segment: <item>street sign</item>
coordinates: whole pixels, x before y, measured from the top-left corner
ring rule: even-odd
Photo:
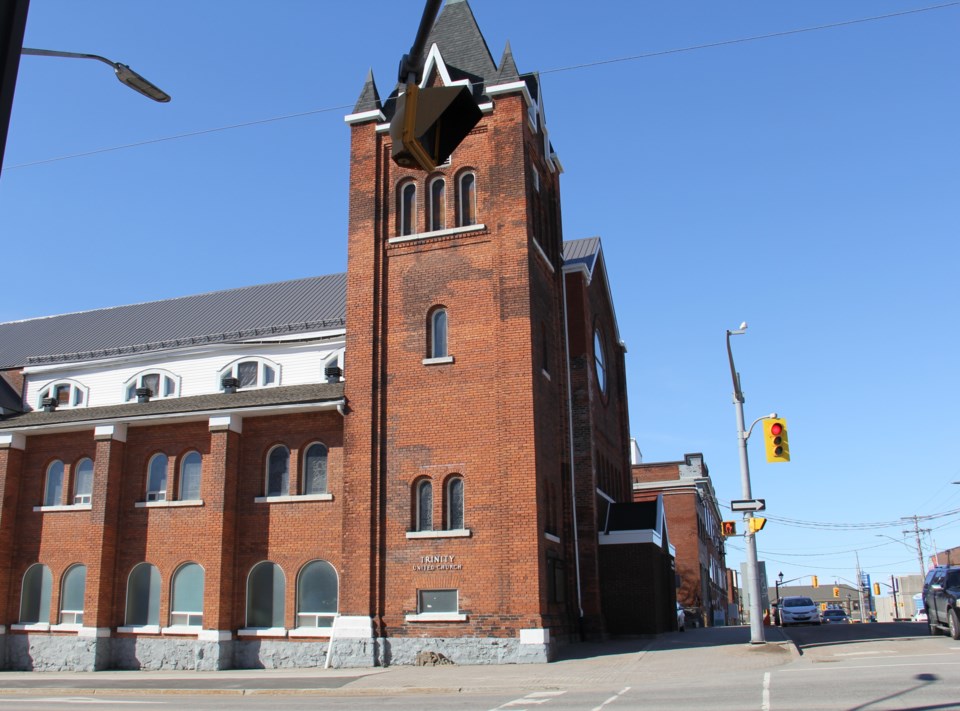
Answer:
[[[735,500],[731,501],[731,511],[745,511],[752,512],[765,510],[765,499],[754,499],[752,500]]]

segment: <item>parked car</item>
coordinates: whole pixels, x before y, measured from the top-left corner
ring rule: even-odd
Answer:
[[[820,617],[823,624],[850,624],[851,620],[847,614],[843,609],[835,608],[829,608],[821,612]]]
[[[919,622],[928,623],[928,616],[926,610],[923,608],[919,608],[916,612],[913,617],[913,622]]]
[[[793,624],[806,624],[821,625],[819,609],[811,598],[802,596],[789,596],[781,599],[779,610],[781,625],[786,626]]]
[[[677,621],[678,629],[681,633],[685,631],[685,611],[678,601],[676,604],[677,612]]]
[[[942,630],[946,630],[954,640],[960,639],[960,619],[958,615],[957,602],[960,597],[960,566],[938,566],[928,572],[925,581],[922,594],[924,607],[927,614],[929,629],[931,634],[937,634]]]

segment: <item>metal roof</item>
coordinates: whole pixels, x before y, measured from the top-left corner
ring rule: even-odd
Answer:
[[[346,274],[342,273],[207,293],[171,299],[5,323],[0,323],[0,369],[46,362],[68,362],[127,353],[174,348],[209,343],[340,327],[345,325]]]
[[[563,242],[563,262],[565,267],[581,264],[585,266],[588,272],[592,274],[600,253],[601,242],[599,237],[592,237]]]

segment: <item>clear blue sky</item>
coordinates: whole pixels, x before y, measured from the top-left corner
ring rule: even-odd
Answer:
[[[788,419],[793,462],[767,465],[758,436],[751,443],[753,494],[766,499],[770,520],[758,543],[771,575],[854,578],[855,553],[874,578],[918,571],[916,549],[876,535],[902,539],[900,517],[960,510],[956,403],[960,397],[958,370],[960,111],[958,85],[960,5],[838,27],[563,71],[555,69],[837,23],[931,6],[922,0],[666,1],[471,0],[496,62],[509,38],[520,71],[541,70],[548,126],[562,165],[564,237],[602,236],[627,357],[631,426],[647,461],[679,460],[687,452],[703,452],[722,505],[740,497],[734,411],[723,333],[746,319],[750,330],[733,341],[750,420],[775,410]],[[155,104],[124,88],[98,62],[23,57],[0,188],[4,266],[0,321],[83,310],[345,270],[349,131],[344,123],[371,67],[383,97],[390,93],[400,55],[411,46],[423,0],[344,2],[308,0],[31,0],[26,46],[101,54],[128,64],[173,95],[170,105]],[[940,548],[960,544],[960,515],[923,520]],[[35,162],[178,136],[141,146],[31,165]],[[732,539],[727,563],[739,568],[743,540]],[[810,528],[777,518],[824,524]]]

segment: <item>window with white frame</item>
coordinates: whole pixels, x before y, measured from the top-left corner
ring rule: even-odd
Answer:
[[[433,521],[432,517],[433,501],[433,491],[432,482],[428,479],[422,479],[415,486],[415,531],[429,531],[433,530]]]
[[[178,378],[164,371],[150,371],[138,374],[124,384],[125,400],[129,402],[138,399],[137,389],[149,389],[149,398],[160,398],[175,397],[179,396]]]
[[[74,468],[74,491],[73,502],[75,505],[80,504],[91,504],[92,494],[94,467],[93,461],[89,458],[83,458],[78,462]]]
[[[289,469],[290,451],[285,445],[277,445],[269,451],[267,458],[265,493],[267,497],[276,496],[287,496],[289,492]]]
[[[149,460],[147,482],[146,501],[166,501],[168,457],[162,453],[157,453]]]
[[[236,361],[232,363],[218,373],[218,381],[221,389],[223,389],[223,379],[228,378],[236,378],[239,389],[250,389],[277,386],[279,382],[279,365],[263,358],[250,358]]]
[[[328,561],[316,560],[307,564],[301,569],[297,583],[297,627],[331,627],[338,608],[338,579],[336,571]]]
[[[458,208],[457,212],[458,226],[469,226],[477,223],[476,175],[471,172],[467,172],[460,175],[458,179],[457,202]]]
[[[44,405],[44,400],[53,399],[57,408],[69,408],[86,406],[88,398],[88,389],[79,383],[71,380],[65,380],[49,384],[41,390],[38,397],[37,408],[42,409]]]
[[[446,482],[445,510],[446,526],[447,530],[460,530],[464,529],[464,482],[462,477],[458,476],[453,476]]]
[[[285,578],[279,566],[269,561],[264,561],[254,566],[249,575],[247,585],[247,601],[246,626],[251,629],[284,628],[285,603]]]
[[[78,564],[69,568],[64,575],[61,588],[60,611],[60,624],[68,624],[83,625],[86,573],[86,565]]]
[[[40,563],[36,563],[28,568],[24,575],[22,584],[19,623],[26,624],[49,623],[52,586],[52,575],[48,566]]]
[[[171,626],[182,626],[201,627],[203,617],[204,577],[204,570],[199,564],[190,562],[180,566],[174,574],[171,587],[171,601],[170,622]]]
[[[303,458],[303,493],[307,495],[320,494],[326,494],[328,485],[327,471],[328,457],[328,448],[321,443],[314,443],[308,447]]]
[[[161,580],[159,571],[154,565],[144,562],[135,566],[128,577],[125,619],[125,625],[136,627],[151,625],[159,625],[160,615],[160,604]]]
[[[445,229],[446,225],[445,192],[445,180],[442,176],[438,176],[431,181],[429,185],[429,203],[428,215],[429,221],[428,230],[433,231]]]
[[[64,466],[63,462],[59,460],[55,460],[48,465],[45,480],[45,484],[43,500],[43,506],[57,506],[62,504],[64,472]]]
[[[198,500],[201,498],[200,493],[201,482],[202,460],[201,456],[199,452],[194,451],[186,454],[181,460],[178,493],[179,500],[185,501]]]
[[[416,185],[413,181],[409,181],[400,185],[399,190],[399,233],[404,236],[416,234],[417,230],[416,209],[417,211]]]
[[[458,590],[454,589],[441,589],[437,590],[418,590],[418,614],[431,614],[458,613]]]

